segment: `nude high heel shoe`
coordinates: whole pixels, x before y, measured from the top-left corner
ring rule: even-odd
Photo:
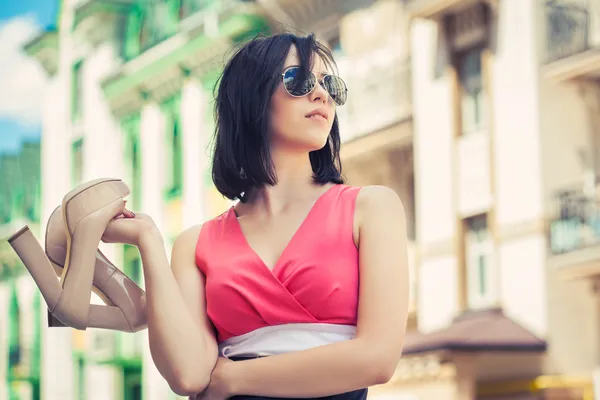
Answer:
[[[62,206],[67,245],[60,283],[57,278],[59,264],[53,265],[36,239],[27,226],[12,236],[8,241],[27,268],[42,293],[51,314],[55,317],[50,320],[51,326],[57,326],[57,320],[66,325],[82,331],[89,327],[131,332],[145,328],[145,322],[136,322],[135,315],[140,315],[127,310],[126,304],[136,304],[137,309],[145,309],[145,297],[138,298],[137,302],[133,300],[124,301],[129,292],[121,290],[121,296],[113,289],[118,281],[114,272],[107,276],[107,269],[101,270],[97,275],[102,282],[106,276],[104,295],[109,290],[115,299],[101,295],[108,305],[91,305],[90,302],[97,258],[97,248],[107,224],[123,210],[123,197],[129,194],[129,189],[122,181],[115,179],[97,179],[77,187],[64,197]],[[130,324],[122,308],[113,304],[123,305],[126,313],[133,315],[134,326]]]
[[[146,309],[146,292],[112,263],[100,250],[96,250],[92,291],[98,295],[107,306],[115,306],[120,308],[131,329],[131,333],[147,328]],[[67,234],[63,220],[62,206],[58,206],[52,213],[47,223],[45,239],[45,252],[57,275],[62,277],[67,251]],[[66,326],[48,311],[48,327]],[[105,329],[117,329],[108,327]]]

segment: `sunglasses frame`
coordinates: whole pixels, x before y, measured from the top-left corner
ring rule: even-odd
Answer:
[[[283,86],[287,93],[291,96],[297,98],[303,97],[309,95],[315,89],[317,84],[321,85],[321,86],[328,94],[328,95],[338,107],[342,106],[347,102],[347,98],[343,105],[337,104],[332,96],[323,84],[324,78],[328,76],[331,76],[341,80],[344,84],[346,94],[348,93],[348,89],[345,81],[340,77],[336,75],[330,74],[323,74],[323,79],[319,80],[311,70],[307,72],[314,77],[315,81],[313,86],[310,91],[305,94],[301,95],[294,95],[290,93],[285,84],[285,76],[286,72],[293,68],[301,68],[298,66],[290,66],[285,68],[281,74]]]

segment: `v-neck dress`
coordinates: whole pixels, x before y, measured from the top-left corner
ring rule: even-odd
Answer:
[[[205,290],[207,314],[215,327],[221,355],[228,357],[248,357],[269,355],[305,349],[354,337],[356,330],[359,283],[359,261],[358,250],[353,239],[353,225],[356,200],[360,187],[339,184],[333,186],[319,197],[285,248],[274,267],[270,269],[250,246],[243,233],[233,207],[219,216],[204,223],[197,241],[195,257],[197,266],[205,276]]]

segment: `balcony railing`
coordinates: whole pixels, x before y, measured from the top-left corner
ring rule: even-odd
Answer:
[[[585,7],[575,4],[558,3],[554,0],[545,3],[546,13],[546,59],[548,63],[562,59],[588,50],[590,46],[589,22],[590,18],[589,12]]]
[[[344,126],[342,134],[345,141],[379,130],[408,118],[412,115],[410,64],[409,60],[389,66],[378,68],[371,68],[364,76],[352,78],[349,82],[348,102],[343,109],[339,109],[338,114],[341,122]]]
[[[563,254],[593,246],[600,244],[600,202],[598,199],[589,197],[579,190],[566,190],[559,193],[557,197],[558,207],[557,218],[550,223],[550,250],[552,254]]]

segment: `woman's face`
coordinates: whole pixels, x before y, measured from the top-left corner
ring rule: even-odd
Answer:
[[[335,104],[327,92],[318,82],[310,93],[301,97],[294,97],[287,93],[283,85],[283,81],[280,77],[280,83],[271,99],[270,122],[271,130],[270,135],[272,148],[284,148],[307,152],[321,149],[326,143],[333,124],[335,113]],[[316,53],[312,70],[318,81],[321,81],[326,70],[326,65]],[[287,67],[300,65],[295,46],[292,46],[287,56],[282,73]],[[316,111],[325,116],[314,115]]]

